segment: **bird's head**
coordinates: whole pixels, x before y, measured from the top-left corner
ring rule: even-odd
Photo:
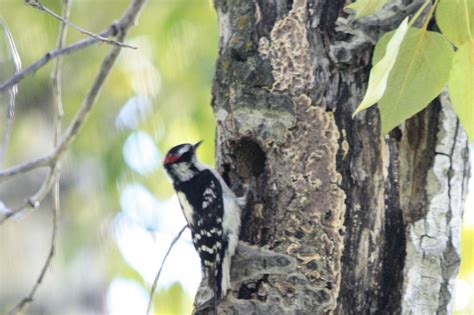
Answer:
[[[197,170],[197,163],[196,150],[202,142],[201,140],[195,144],[191,144],[187,143],[178,145],[170,149],[166,155],[163,163],[166,170],[173,180],[174,181],[184,181],[188,180],[193,177]]]

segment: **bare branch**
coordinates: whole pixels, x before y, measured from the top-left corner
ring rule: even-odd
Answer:
[[[49,166],[52,164],[53,160],[51,155],[47,155],[39,158],[22,163],[4,170],[0,172],[0,182],[6,179],[14,176],[20,174],[28,172],[37,168]]]
[[[50,250],[39,276],[33,287],[28,295],[21,300],[13,309],[8,312],[9,315],[18,313],[24,309],[27,305],[33,301],[34,294],[35,294],[39,286],[43,280],[47,270],[50,265],[55,252],[55,245],[57,233],[59,222],[59,208],[57,208],[55,203],[53,214],[53,226],[51,240]],[[59,176],[59,172],[56,170],[53,171]]]
[[[54,169],[51,167],[48,173],[40,187],[35,194],[25,200],[21,205],[10,211],[5,213],[3,218],[0,219],[0,225],[12,217],[21,212],[29,208],[37,208],[52,188],[54,181]]]
[[[71,123],[66,131],[65,135],[58,146],[52,154],[50,154],[50,159],[53,161],[57,160],[72,143],[82,127],[88,115],[103,84],[119,54],[121,47],[117,46],[113,47],[102,63],[101,68],[85,100]],[[119,21],[119,22],[115,24],[119,31],[118,39],[122,40],[125,36],[145,1],[146,0],[134,0],[126,12]],[[2,175],[0,172],[0,179]]]
[[[47,53],[41,58],[34,63],[25,68],[21,71],[18,72],[9,79],[0,85],[0,92],[7,90],[20,81],[26,76],[35,72],[51,60],[65,54],[69,54],[92,45],[98,42],[99,40],[92,38],[88,38],[77,42],[69,46],[60,49],[56,49]],[[109,36],[114,32],[114,28],[112,27],[99,35],[104,37]]]
[[[8,48],[12,58],[14,64],[17,71],[21,69],[21,60],[19,54],[12,36],[10,31],[6,23],[3,19],[4,18],[0,17],[0,23],[4,31],[7,38],[6,39],[8,43]]]
[[[56,168],[51,169],[39,192],[44,191],[43,195],[36,193],[40,198],[36,199],[36,202],[30,199],[22,208],[25,209],[29,205],[33,207],[41,202],[52,187],[53,210],[52,223],[53,226],[49,253],[38,278],[28,296],[22,299],[8,314],[15,314],[23,310],[27,305],[33,301],[34,295],[42,281],[55,253],[55,247],[60,218],[60,206],[59,185],[60,173],[59,169],[61,163],[57,160]],[[53,136],[54,146],[57,147],[61,134],[61,128],[63,113],[61,86],[61,74],[62,58],[57,58],[52,74],[53,88],[53,104],[55,116],[54,119],[55,123],[55,131]],[[66,38],[67,28],[65,21],[61,24],[58,37],[57,48],[63,47]],[[69,18],[71,4],[70,0],[64,0],[63,11],[64,20]],[[13,215],[23,210],[16,210],[10,213]],[[7,218],[0,220],[1,225]]]
[[[158,281],[165,263],[167,258],[175,244],[179,239],[187,227],[187,225],[185,225],[173,240],[170,245],[162,261],[161,265],[157,274],[153,282],[149,297],[149,300],[147,308],[146,315],[148,315],[151,308],[154,292],[155,292]]]
[[[38,0],[26,0],[25,3],[33,7],[50,15],[66,24],[71,27],[86,35],[103,42],[114,46],[118,46],[126,48],[137,49],[136,47],[113,40],[91,32],[86,30],[64,18],[45,6]]]
[[[57,57],[54,68],[52,73],[53,89],[53,108],[55,116],[54,121],[55,128],[54,129],[54,147],[57,148],[59,142],[61,137],[62,125],[62,121],[64,114],[62,100],[62,75],[61,71],[62,65],[62,57]],[[64,46],[67,34],[67,22],[69,18],[71,5],[72,0],[63,0],[63,9],[62,16],[60,16],[62,23],[60,24],[60,28],[58,37],[57,42],[57,48],[60,49]],[[56,183],[60,182],[59,181],[59,176],[57,176]]]
[[[20,302],[17,307],[18,313],[31,302],[36,291],[45,275],[47,269],[50,264],[55,253],[56,240],[60,219],[60,188],[59,184],[60,174],[60,163],[59,160],[48,176],[54,178],[54,183],[52,191],[52,198],[53,202],[52,213],[52,233],[49,253],[39,276],[29,295]],[[63,115],[62,104],[61,81],[61,74],[62,58],[57,58],[52,74],[53,88],[53,96],[54,100],[53,104],[55,116],[54,118],[55,130],[53,137],[54,146],[56,147],[59,141],[61,134],[61,127]],[[66,39],[67,29],[67,25],[64,21],[60,26],[57,44],[57,48],[62,48]],[[70,0],[64,0],[63,11],[63,15],[65,19],[68,19],[70,14],[71,2]]]
[[[102,64],[99,72],[84,101],[73,120],[66,131],[64,136],[52,152],[48,155],[35,160],[25,162],[0,172],[0,181],[18,174],[24,173],[40,167],[48,166],[53,170],[57,168],[57,162],[63,154],[73,142],[83,125],[87,117],[95,102],[95,100],[102,86],[121,50],[121,46],[113,46],[104,60]],[[117,34],[120,41],[124,39],[129,29],[138,15],[146,0],[133,0],[122,17],[115,23],[111,27]],[[29,206],[25,206],[6,214],[4,218],[0,220],[0,224],[28,207]],[[46,193],[50,190],[51,186],[45,186],[45,183],[49,183],[51,179],[49,175],[35,197],[44,197],[42,188],[49,188]],[[26,202],[30,206],[37,207],[43,198],[30,199]],[[61,51],[60,48],[54,51]]]
[[[76,51],[88,47],[100,41],[95,38],[88,38],[60,49],[53,50],[47,53],[41,58],[21,71],[18,72],[8,80],[0,84],[0,92],[7,90],[20,81],[26,76],[35,72],[50,61],[64,54],[70,54]],[[102,37],[116,36],[118,34],[127,32],[137,16],[145,1],[146,0],[137,0],[132,2],[131,6],[127,10],[125,14],[120,18],[118,22],[114,23],[105,31],[98,35]]]
[[[33,301],[33,297],[42,281],[50,264],[55,251],[55,243],[57,231],[59,216],[58,218],[58,214],[55,210],[53,213],[53,227],[51,244],[50,248],[49,253],[43,266],[39,276],[33,287],[28,295],[21,300],[15,307],[8,312],[8,315],[18,314],[23,308]],[[57,173],[56,169],[52,169],[51,174]],[[54,182],[51,179],[49,186]],[[47,177],[50,178],[50,176]]]
[[[13,86],[8,92],[8,100],[7,117],[5,127],[5,132],[3,138],[2,144],[0,150],[0,167],[3,163],[3,160],[5,156],[7,151],[11,133],[13,127],[15,108],[16,98],[18,91],[17,86]]]
[[[0,167],[2,164],[7,150],[10,137],[11,131],[13,127],[14,117],[16,98],[18,91],[17,86],[13,86],[9,91],[8,96],[8,102],[7,117],[5,129],[5,133],[3,139],[2,146],[0,149]],[[15,67],[15,72],[18,72],[21,68],[21,60],[18,53],[13,37],[5,21],[0,17],[0,26],[2,27],[5,37],[7,45],[7,48],[11,56],[11,58]]]
[[[46,273],[47,269],[50,265],[55,252],[56,240],[60,217],[60,207],[59,186],[60,172],[59,170],[60,164],[58,160],[56,166],[51,169],[44,183],[36,195],[37,197],[36,201],[30,201],[26,204],[34,206],[42,201],[49,190],[53,187],[52,194],[53,203],[52,214],[52,233],[49,253],[38,278],[36,282],[28,295],[19,302],[8,314],[15,314],[23,310],[29,304],[33,301],[33,298]],[[55,130],[53,137],[54,146],[57,147],[61,134],[61,126],[63,115],[61,85],[61,72],[62,58],[57,58],[52,74],[53,88],[53,96],[54,100],[53,104],[55,116],[54,118]],[[62,48],[66,39],[67,29],[67,24],[63,21],[60,26],[57,44],[58,49]],[[63,11],[63,15],[65,20],[69,18],[71,4],[70,0],[64,0]],[[18,212],[17,210],[13,215]]]

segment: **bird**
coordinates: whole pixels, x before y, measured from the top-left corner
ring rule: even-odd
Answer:
[[[201,267],[206,278],[208,287],[214,292],[214,303],[218,305],[231,287],[230,271],[232,257],[234,256],[238,242],[241,223],[241,203],[217,171],[202,163],[197,159],[196,152],[202,141],[193,144],[187,143],[177,145],[170,149],[166,155],[163,164],[175,191],[188,226],[191,231],[193,244],[200,257]]]

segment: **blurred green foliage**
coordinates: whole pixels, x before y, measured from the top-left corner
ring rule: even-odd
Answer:
[[[474,252],[473,248],[474,240],[474,227],[465,227],[462,232],[462,265],[459,276],[462,278],[467,279],[470,277],[474,277]]]
[[[83,130],[63,160],[62,175],[62,216],[57,254],[54,259],[67,266],[74,264],[75,259],[85,251],[92,251],[104,266],[106,280],[118,276],[134,279],[149,289],[137,272],[125,263],[110,236],[109,225],[113,217],[120,209],[119,199],[120,189],[128,183],[140,182],[161,199],[171,197],[172,189],[161,167],[151,174],[141,175],[127,166],[122,155],[123,145],[132,130],[116,128],[116,116],[128,99],[143,94],[152,100],[152,110],[138,128],[152,136],[162,155],[172,146],[178,143],[205,140],[199,152],[200,157],[205,163],[213,164],[215,124],[210,106],[212,81],[218,46],[217,18],[210,0],[153,0],[148,2],[139,19],[125,41],[139,49],[124,49],[107,81]],[[48,153],[52,149],[53,119],[50,75],[52,68],[51,63],[21,82],[17,99],[15,124],[7,157],[6,164],[11,165]],[[55,47],[59,24],[57,20],[17,0],[0,0],[0,13],[11,30],[25,68]],[[83,100],[110,46],[100,44],[64,57],[63,70],[63,96],[65,115],[65,127],[69,123]],[[130,2],[125,0],[72,0],[71,21],[94,33],[100,33],[122,14]],[[191,297],[183,296],[183,288],[178,284],[157,293],[155,307],[159,314],[181,314],[190,310]],[[43,4],[56,12],[61,13],[62,0],[43,0]],[[85,37],[77,31],[69,27],[67,41],[68,45]],[[32,175],[32,181],[36,183],[39,176]]]
[[[168,314],[192,314],[192,299],[182,294],[183,289],[178,282],[168,288],[160,291],[157,295],[154,300],[154,304],[156,307],[156,313],[161,315]]]
[[[467,288],[458,286],[456,294],[457,299],[461,299],[457,306],[458,308],[457,315],[467,315],[474,314],[474,250],[473,246],[474,242],[474,226],[472,221],[469,225],[464,225],[462,232],[461,265],[459,275],[459,279],[467,284]],[[473,205],[469,204],[471,208],[466,208],[464,212],[474,212]],[[474,192],[470,191],[471,195]],[[471,213],[471,218],[473,217]]]

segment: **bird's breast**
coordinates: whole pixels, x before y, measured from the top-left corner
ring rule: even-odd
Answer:
[[[180,203],[183,213],[189,225],[194,225],[194,213],[193,209],[186,196],[183,192],[178,191],[177,194],[178,199]]]

